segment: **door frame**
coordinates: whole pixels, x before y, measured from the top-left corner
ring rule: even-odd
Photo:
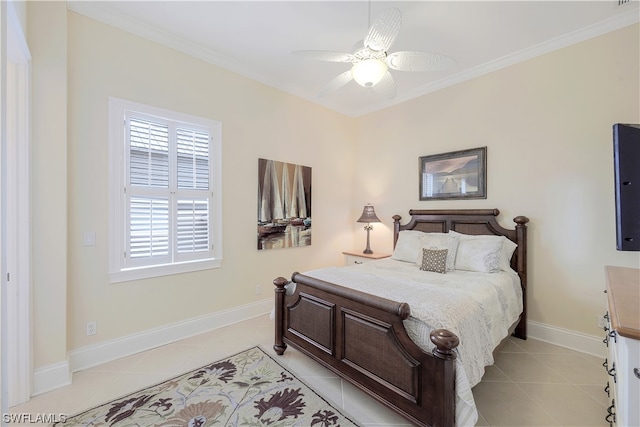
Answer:
[[[31,318],[31,273],[30,146],[30,70],[31,58],[22,27],[12,2],[2,2],[1,18],[6,29],[1,36],[3,45],[1,91],[1,162],[0,166],[2,193],[0,204],[2,224],[2,278],[1,320],[2,326],[2,383],[3,405],[13,406],[27,401],[31,398],[33,370]]]

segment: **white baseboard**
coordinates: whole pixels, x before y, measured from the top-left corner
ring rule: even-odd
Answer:
[[[261,315],[265,315],[269,313],[273,305],[273,299],[269,299],[194,318],[109,341],[71,351],[69,355],[70,369],[74,372],[85,369],[126,356],[157,347],[245,320]]]
[[[33,374],[33,389],[32,396],[44,393],[55,389],[64,386],[71,384],[71,372],[68,361],[65,361],[36,369]]]
[[[71,373],[85,369],[123,357],[167,344],[202,333],[262,315],[269,315],[273,305],[273,299],[267,299],[257,302],[213,313],[145,331],[120,338],[73,350],[68,355],[68,362],[51,365],[37,369],[34,373],[34,396],[66,385],[71,384]]]
[[[527,333],[528,337],[588,354],[600,357],[606,357],[607,349],[603,342],[604,332],[602,337],[589,335],[578,332],[536,322],[532,321],[527,321]]]
[[[33,396],[67,385],[71,383],[71,373],[85,369],[126,356],[147,350],[248,319],[270,313],[273,305],[272,298],[258,302],[206,315],[101,343],[70,351],[68,361],[37,369],[34,373]],[[602,338],[536,322],[530,321],[527,324],[529,337],[592,355],[605,357],[606,349],[602,342]]]

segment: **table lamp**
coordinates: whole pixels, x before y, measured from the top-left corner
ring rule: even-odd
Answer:
[[[376,216],[374,208],[370,203],[364,206],[363,212],[361,216],[357,221],[358,222],[367,223],[364,227],[367,233],[367,241],[366,248],[362,253],[368,254],[372,254],[373,252],[370,247],[370,230],[373,228],[371,224],[373,222],[380,222],[379,218]]]

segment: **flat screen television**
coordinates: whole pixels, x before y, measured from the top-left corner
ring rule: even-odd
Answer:
[[[613,124],[614,159],[615,191],[616,223],[616,249],[622,251],[640,251],[640,124],[619,124]]]

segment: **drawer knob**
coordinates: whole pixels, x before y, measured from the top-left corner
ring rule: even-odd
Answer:
[[[633,372],[636,377],[636,378],[640,379],[640,369],[638,368],[634,368]]]

